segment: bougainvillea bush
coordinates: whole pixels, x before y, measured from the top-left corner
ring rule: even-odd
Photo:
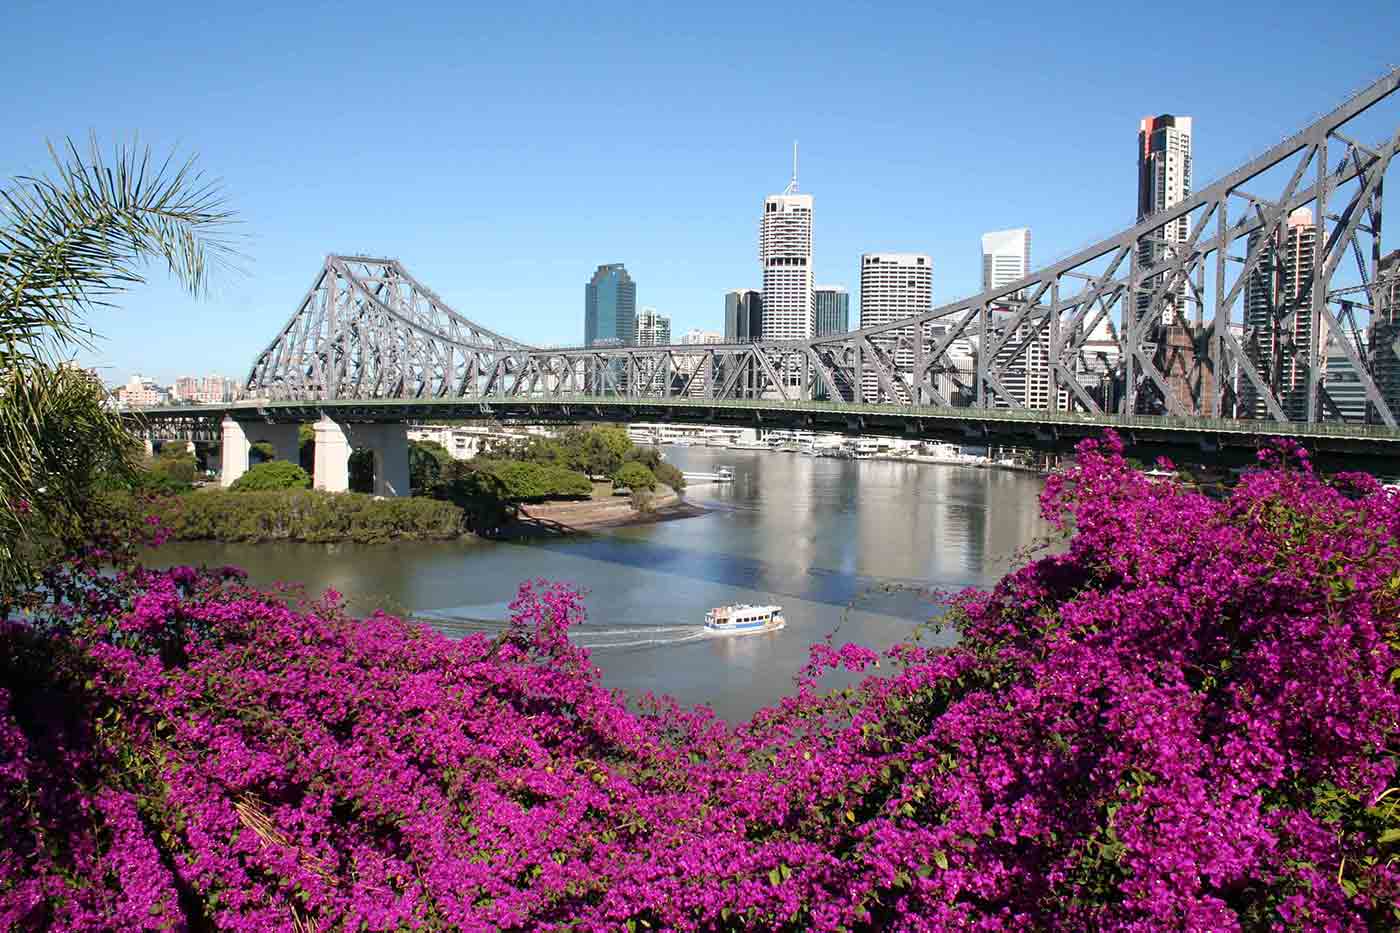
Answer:
[[[305,607],[247,589],[236,571],[127,569],[104,577],[82,558],[50,571],[47,585],[5,623],[0,648],[0,928],[23,930],[937,930],[1388,929],[1400,926],[1400,820],[1396,768],[1400,747],[1400,500],[1364,476],[1316,478],[1296,451],[1279,455],[1220,500],[1128,469],[1114,437],[1081,447],[1078,468],[1046,488],[1044,508],[1071,535],[1065,549],[1012,573],[993,590],[959,595],[946,619],[961,630],[958,646],[933,650],[913,641],[880,655],[855,645],[820,644],[789,697],[738,727],[664,701],[606,692],[586,654],[566,638],[585,613],[576,591],[539,582],[522,586],[506,633],[452,640],[386,615],[349,619],[333,594]],[[857,687],[825,692],[820,675],[836,666],[870,674]]]

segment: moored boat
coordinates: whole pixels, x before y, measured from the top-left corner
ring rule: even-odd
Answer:
[[[754,606],[747,603],[714,608],[705,615],[705,628],[708,633],[719,635],[735,635],[778,631],[786,626],[781,606],[772,605],[764,606]]]

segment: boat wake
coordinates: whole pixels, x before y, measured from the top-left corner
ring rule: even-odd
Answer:
[[[570,633],[571,641],[591,651],[624,650],[637,650],[675,646],[705,638],[707,633],[703,626],[696,625],[676,626],[632,626],[590,630],[586,625]]]
[[[586,623],[570,632],[570,640],[575,644],[591,651],[638,650],[667,647],[689,643],[707,637],[707,632],[703,625],[632,625],[601,627],[592,627]],[[424,610],[414,613],[415,618],[449,638],[461,638],[471,634],[480,633],[493,637],[508,628],[508,621],[478,607],[478,611],[467,615],[462,609]]]

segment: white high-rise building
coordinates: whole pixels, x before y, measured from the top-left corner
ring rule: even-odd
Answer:
[[[644,307],[636,314],[636,338],[638,346],[662,346],[669,345],[671,341],[671,317],[659,313],[654,307]]]
[[[796,151],[794,147],[794,169],[792,179],[784,193],[765,197],[759,232],[759,256],[763,274],[762,297],[762,335],[765,340],[801,340],[810,338],[815,332],[815,308],[813,296],[812,239],[813,196],[798,193]],[[801,378],[795,364],[784,376],[786,382],[794,386]]]
[[[860,302],[860,327],[864,328],[887,323],[932,310],[932,261],[930,255],[915,253],[865,253],[861,259]],[[871,339],[894,361],[896,369],[907,374],[912,372],[915,334],[913,328],[903,328]],[[867,402],[879,400],[909,402],[908,398],[890,399],[874,370],[868,367],[862,386],[862,400]],[[924,333],[918,338],[928,342],[928,328],[925,324]]]
[[[1031,234],[1029,228],[1016,228],[1008,230],[988,232],[981,237],[983,264],[982,284],[984,290],[992,289],[1024,277],[1029,273]]]
[[[1192,118],[1164,114],[1141,119],[1138,140],[1138,222],[1174,206],[1190,196],[1192,181]],[[1143,244],[1137,258],[1140,268],[1145,270],[1161,262],[1175,244],[1184,243],[1189,237],[1189,218],[1184,216],[1170,223],[1153,237],[1157,242]],[[1150,303],[1151,292],[1159,280],[1155,278],[1143,282],[1147,293],[1139,293],[1135,302],[1139,312],[1145,311]],[[1184,304],[1186,292],[1183,282],[1168,291],[1166,298],[1178,308]],[[1175,323],[1176,316],[1170,305],[1162,309],[1161,324],[1168,325]]]

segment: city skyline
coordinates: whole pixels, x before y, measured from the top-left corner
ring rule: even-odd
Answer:
[[[1202,137],[1193,154],[1196,188],[1336,103],[1383,68],[1385,49],[1353,49],[1357,32],[1400,26],[1395,4],[1372,1],[1278,18],[1261,5],[1173,7],[1173,24],[1209,19],[1192,48],[1209,65],[1180,70],[1179,49],[1142,47],[1137,29],[1122,21],[1091,31],[1071,29],[1048,7],[1016,4],[1004,11],[1016,28],[989,30],[978,11],[913,10],[901,31],[818,4],[794,24],[774,11],[744,10],[744,31],[724,4],[682,14],[642,11],[623,22],[549,13],[561,41],[538,46],[538,10],[518,7],[484,16],[446,9],[428,25],[404,22],[376,38],[377,55],[350,72],[328,50],[360,46],[355,2],[332,23],[293,6],[262,17],[178,8],[154,17],[81,2],[74,11],[92,26],[60,47],[44,23],[45,7],[20,0],[9,23],[29,40],[12,50],[16,67],[39,73],[60,55],[71,67],[11,102],[9,131],[0,142],[0,175],[40,174],[48,167],[45,141],[71,137],[150,143],[158,154],[197,152],[243,220],[240,271],[217,273],[209,300],[192,301],[153,269],[151,285],[133,290],[92,320],[102,339],[80,358],[117,382],[136,369],[168,381],[185,362],[240,377],[308,288],[307,271],[335,252],[398,256],[455,307],[512,337],[537,345],[579,342],[577,286],[598,263],[623,258],[651,304],[672,315],[674,328],[712,327],[723,288],[753,282],[753,208],[763,193],[782,189],[792,139],[802,139],[802,186],[821,200],[815,256],[820,281],[846,282],[855,297],[858,255],[879,249],[927,251],[939,262],[936,304],[979,290],[976,238],[987,230],[1029,225],[1040,258],[1053,258],[1129,222],[1137,182],[1123,139],[1145,114],[1190,113]],[[1232,34],[1255,29],[1265,15],[1282,43],[1314,43],[1346,64],[1305,75],[1236,69]],[[367,104],[422,129],[410,138],[345,140],[314,128],[351,123]],[[702,53],[718,42],[750,63],[744,74],[727,73]],[[199,54],[173,52],[161,37],[185,30],[202,35]],[[327,40],[309,49],[295,38],[313,29]],[[1071,145],[1060,134],[1071,106],[1075,131]],[[604,120],[599,101],[615,101],[620,117]],[[790,37],[781,49],[766,41],[774,33]],[[1052,85],[1037,78],[1048,70],[1064,77]]]

